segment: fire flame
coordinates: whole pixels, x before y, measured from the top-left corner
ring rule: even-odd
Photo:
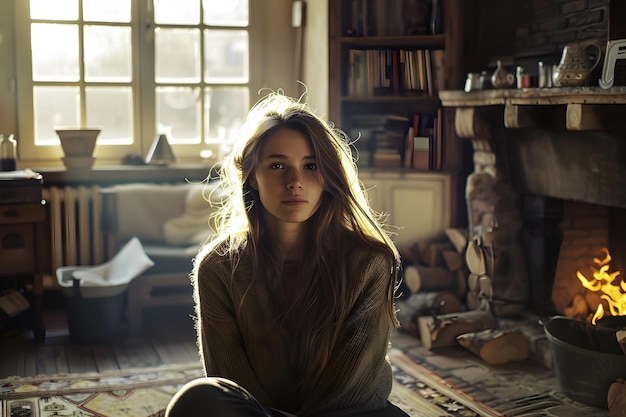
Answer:
[[[593,279],[586,278],[580,271],[577,271],[577,277],[585,288],[591,291],[603,293],[600,298],[606,301],[610,315],[617,316],[626,315],[626,281],[620,280],[619,284],[614,284],[616,278],[620,275],[620,271],[609,272],[611,257],[607,248],[602,248],[605,255],[604,259],[594,258],[593,261],[598,267],[598,269],[594,268]],[[599,304],[596,311],[593,316],[592,323],[595,324],[597,320],[603,317],[605,312],[602,304]]]

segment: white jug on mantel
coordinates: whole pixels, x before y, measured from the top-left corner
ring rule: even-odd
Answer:
[[[587,79],[591,72],[596,68],[600,61],[601,57],[601,48],[596,44],[589,44],[584,47],[577,43],[564,46],[561,59],[553,75],[553,82],[556,87],[563,87],[582,86],[587,85]],[[590,62],[588,50],[589,46],[595,48],[597,53],[593,63]]]

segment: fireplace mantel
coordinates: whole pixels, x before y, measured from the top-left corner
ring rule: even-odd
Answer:
[[[487,149],[504,148],[499,151],[500,164],[505,164],[516,192],[615,207],[626,207],[626,89],[623,85],[607,89],[592,87],[538,88],[487,90],[469,92],[459,91],[440,91],[440,97],[443,107],[456,108],[455,129],[459,137],[472,139],[475,151]],[[482,152],[475,152],[474,162],[479,164]]]
[[[596,87],[533,88],[513,89],[502,89],[482,90],[469,92],[461,91],[440,91],[440,99],[444,107],[471,108],[477,108],[489,106],[504,106],[503,125],[508,128],[540,127],[545,118],[546,111],[550,112],[547,106],[566,106],[565,119],[565,128],[573,131],[626,129],[623,119],[626,108],[626,87],[620,86],[607,89]]]

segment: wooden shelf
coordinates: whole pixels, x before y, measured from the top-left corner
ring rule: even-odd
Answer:
[[[362,97],[356,96],[342,96],[341,101],[346,104],[353,103],[357,104],[370,103],[380,103],[382,104],[389,103],[408,104],[418,102],[427,102],[432,105],[437,106],[440,104],[439,98],[431,95],[405,95],[403,96],[366,96]]]
[[[445,45],[444,34],[436,34],[434,35],[402,36],[387,36],[379,37],[375,36],[353,37],[341,37],[340,42],[343,46],[351,48],[360,49],[398,48],[444,49]]]
[[[572,87],[550,88],[534,88],[487,90],[467,92],[458,90],[439,91],[439,97],[443,106],[450,107],[484,106],[510,104],[521,105],[540,105],[581,104],[626,104],[626,86],[620,86],[607,89],[603,89],[599,87]]]
[[[545,124],[546,114],[558,115],[546,106],[566,106],[564,125],[567,130],[577,131],[610,130],[624,129],[623,116],[626,112],[626,87],[620,86],[607,89],[596,87],[531,88],[517,89],[487,90],[470,92],[458,91],[440,91],[439,96],[443,107],[457,107],[457,133],[463,136],[467,133],[458,131],[465,126],[475,126],[473,120],[476,116],[472,110],[490,106],[504,106],[503,122],[506,128],[519,128],[540,127]]]
[[[187,165],[165,166],[144,165],[128,166],[95,167],[88,170],[68,170],[61,168],[54,168],[37,170],[44,175],[44,187],[53,186],[78,185],[95,185],[106,186],[116,184],[138,182],[182,182],[187,180],[192,181],[201,181],[208,176],[210,167],[203,165]]]

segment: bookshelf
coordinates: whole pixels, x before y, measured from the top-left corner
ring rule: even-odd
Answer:
[[[358,163],[361,168],[456,172],[462,168],[462,156],[453,127],[453,115],[443,110],[437,92],[446,89],[461,89],[464,77],[458,64],[461,58],[461,40],[453,35],[460,32],[463,12],[462,0],[338,0],[329,2],[329,119],[349,135],[358,151]],[[424,152],[424,139],[414,142],[409,132],[410,127],[415,137],[428,137],[428,163],[413,164],[413,150],[409,148],[415,142],[419,145],[419,152]],[[433,8],[440,11],[433,16]]]

